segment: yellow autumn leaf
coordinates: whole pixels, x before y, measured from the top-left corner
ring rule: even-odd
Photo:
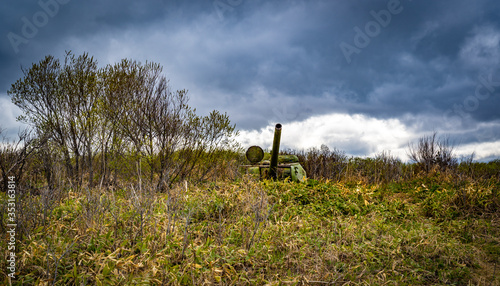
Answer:
[[[155,276],[158,271],[159,270],[155,267],[157,266],[153,266],[152,271],[153,272],[153,276]]]
[[[126,261],[130,261],[136,257],[138,255],[135,254],[133,255],[132,255],[126,258]]]

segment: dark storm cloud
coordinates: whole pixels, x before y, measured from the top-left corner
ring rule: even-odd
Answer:
[[[27,67],[49,54],[62,58],[65,50],[95,55],[102,66],[124,57],[158,62],[163,65],[175,89],[189,89],[192,103],[202,114],[216,108],[227,112],[240,129],[259,130],[271,121],[303,121],[314,116],[336,113],[362,114],[375,119],[397,119],[416,132],[456,129],[454,134],[464,142],[486,142],[498,140],[500,115],[500,2],[491,0],[428,1],[394,0],[364,1],[256,1],[238,0],[190,1],[83,1],[43,0],[39,2],[10,2],[0,13],[2,24],[0,31],[4,38],[0,46],[0,96],[5,96],[6,91],[15,80],[21,77],[20,65]],[[22,34],[27,21],[34,23],[44,10],[49,16],[29,39]],[[28,41],[13,46],[8,33],[14,33]]]

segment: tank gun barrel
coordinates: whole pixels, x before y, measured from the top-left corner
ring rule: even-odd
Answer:
[[[281,135],[281,131],[282,125],[279,123],[275,125],[275,129],[273,143],[271,160],[270,161],[270,165],[269,174],[272,179],[277,179],[277,170],[278,158],[279,150]]]

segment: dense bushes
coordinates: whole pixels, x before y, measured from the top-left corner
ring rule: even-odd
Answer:
[[[348,157],[344,152],[337,149],[330,150],[326,145],[322,145],[320,149],[312,148],[306,151],[287,150],[282,153],[287,154],[292,154],[297,155],[307,173],[309,178],[316,179],[325,179],[338,182],[360,182],[374,184],[385,183],[404,180],[410,178],[413,168],[412,164],[405,164],[388,152],[383,152],[372,158]]]
[[[7,173],[12,173],[3,162],[13,163],[17,170],[22,170],[25,165],[27,151],[37,151],[36,157],[42,164],[44,170],[31,170],[35,173],[43,172],[45,176],[26,179],[28,185],[56,187],[57,180],[79,189],[85,182],[87,186],[116,184],[120,181],[134,184],[139,188],[144,184],[155,185],[158,190],[171,186],[174,182],[185,179],[202,180],[220,163],[221,154],[237,152],[237,144],[233,139],[237,133],[227,115],[214,110],[206,116],[198,116],[188,104],[187,90],[172,92],[159,64],[148,62],[144,64],[125,59],[118,63],[99,68],[95,59],[87,54],[76,56],[68,51],[63,64],[56,58],[48,56],[28,69],[23,69],[23,76],[12,85],[8,93],[23,113],[18,119],[30,126],[33,136],[29,142],[22,137],[29,149],[21,147],[4,151],[1,166],[3,183]],[[37,148],[31,148],[31,141],[39,143]],[[22,187],[20,172],[17,179]],[[7,153],[14,156],[7,159]]]
[[[469,181],[483,182],[500,180],[500,160],[494,160],[490,162],[474,162],[472,155],[459,160],[446,139],[438,141],[435,133],[430,136],[423,136],[416,145],[408,144],[408,151],[411,162],[405,162],[386,151],[380,153],[372,157],[348,157],[344,152],[337,149],[330,150],[326,145],[322,145],[320,149],[314,148],[307,150],[286,150],[281,153],[297,155],[309,178],[320,180],[328,180],[338,182],[372,184],[385,184],[393,182],[405,182],[427,177],[434,177],[458,184],[462,181]]]

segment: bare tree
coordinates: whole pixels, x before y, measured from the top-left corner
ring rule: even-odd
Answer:
[[[96,124],[96,105],[98,98],[96,78],[97,74],[97,62],[86,54],[76,57],[71,52],[67,52],[64,65],[62,69],[58,60],[51,56],[47,57],[27,70],[23,69],[24,77],[15,82],[8,92],[12,97],[12,101],[25,113],[17,119],[31,125],[40,134],[45,134],[58,145],[63,154],[67,172],[77,185],[81,185],[82,171],[81,157],[88,158],[87,165],[92,174],[93,142],[95,138],[93,131]]]
[[[69,176],[73,176],[73,168],[67,142],[68,138],[66,125],[63,121],[62,113],[63,109],[63,102],[58,81],[58,77],[60,72],[60,62],[52,56],[46,56],[43,60],[38,63],[32,65],[30,69],[22,69],[23,77],[15,82],[7,92],[12,98],[12,102],[20,108],[24,114],[18,117],[19,121],[30,124],[38,133],[46,135],[57,143],[63,153],[65,165]]]
[[[412,161],[414,161],[420,169],[427,173],[436,167],[438,167],[443,170],[457,165],[457,160],[454,155],[453,148],[450,144],[448,138],[444,138],[440,140],[436,139],[437,131],[432,134],[433,135],[421,137],[416,145],[412,144],[408,144],[408,155]]]
[[[84,177],[88,176],[88,187],[94,186],[94,174],[100,170],[100,179],[101,185],[113,175],[115,181],[119,172],[124,178],[134,174],[141,190],[143,178],[147,178],[150,185],[156,184],[157,190],[196,173],[199,179],[205,177],[215,164],[216,153],[230,145],[236,132],[227,115],[215,111],[204,117],[196,115],[195,110],[188,106],[187,90],[172,92],[159,64],[151,63],[142,64],[132,60],[125,59],[118,63],[98,70],[96,61],[86,53],[78,57],[67,51],[62,68],[58,60],[50,56],[26,70],[22,69],[25,76],[14,83],[9,91],[13,101],[25,113],[18,119],[31,125],[38,134],[44,134],[50,142],[50,148],[44,149],[46,156],[53,147],[62,155],[70,181],[77,186],[81,185]],[[47,180],[51,181],[50,168],[45,168]]]
[[[61,90],[64,105],[61,109],[64,119],[65,125],[68,126],[69,147],[75,159],[76,180],[78,185],[81,185],[82,181],[84,165],[88,171],[89,186],[92,187],[93,183],[93,160],[95,156],[96,138],[94,132],[98,124],[98,102],[99,98],[98,73],[97,63],[94,58],[85,53],[77,57],[70,52],[67,52],[64,66],[59,76],[59,83]],[[84,159],[86,162],[80,162]]]

